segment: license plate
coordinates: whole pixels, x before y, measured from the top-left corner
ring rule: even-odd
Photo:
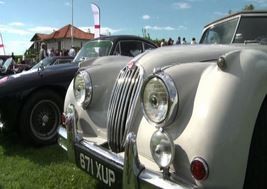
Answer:
[[[83,149],[83,147],[75,145],[76,161],[77,166],[83,170],[87,173],[95,178],[104,184],[108,187],[113,188],[121,188],[122,184],[122,169],[121,169],[106,162],[98,155],[94,153],[87,150]]]

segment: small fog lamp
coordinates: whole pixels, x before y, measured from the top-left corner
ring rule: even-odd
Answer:
[[[154,160],[160,168],[167,168],[172,163],[174,156],[174,144],[172,140],[167,133],[160,129],[160,130],[157,131],[152,135],[150,143],[150,148],[152,156]]]

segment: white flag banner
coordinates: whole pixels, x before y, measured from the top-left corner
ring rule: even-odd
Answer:
[[[96,38],[100,37],[100,11],[99,7],[95,4],[92,3],[91,6],[93,14],[94,20],[94,38]]]
[[[3,41],[2,35],[0,32],[0,53],[1,55],[5,55],[5,47]]]

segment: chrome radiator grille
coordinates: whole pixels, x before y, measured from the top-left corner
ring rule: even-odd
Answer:
[[[130,70],[127,66],[121,71],[117,79],[114,87],[112,93],[109,105],[108,112],[108,119],[107,123],[108,133],[108,142],[111,149],[115,152],[120,152],[124,150],[124,144],[127,133],[126,122],[129,115],[134,102],[138,95],[138,90],[141,86],[141,78],[140,69],[136,66]]]

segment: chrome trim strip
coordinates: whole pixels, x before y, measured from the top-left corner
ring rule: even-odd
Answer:
[[[162,175],[152,172],[146,169],[145,170],[141,172],[139,176],[140,182],[139,187],[142,188],[150,188],[152,187],[147,187],[148,185],[153,186],[156,188],[165,189],[193,189],[197,188],[196,186],[192,185],[181,184],[177,184],[169,180],[164,179],[163,180]]]
[[[91,142],[84,140],[83,140],[79,143],[89,149],[97,154],[101,155],[102,157],[111,161],[121,166],[123,166],[124,162],[123,164],[123,157],[122,157],[119,155],[112,152],[108,151],[105,149],[99,146],[98,146]]]
[[[236,33],[238,29],[240,23],[241,17],[241,15],[237,16],[238,19],[237,24],[235,28],[234,35],[232,36],[231,43],[233,43],[235,39],[237,33]]]
[[[58,128],[58,136],[59,134],[58,140],[58,144],[66,151],[68,151],[67,138],[67,131],[64,127],[60,126]]]
[[[68,157],[70,161],[75,162],[75,158],[74,145],[75,140],[80,136],[78,135],[77,134],[76,126],[77,124],[77,114],[74,105],[70,104],[69,104],[66,109],[65,116],[66,116],[65,120],[65,124],[67,133],[67,141]]]
[[[123,178],[123,187],[121,188],[139,188],[138,185],[138,176],[140,173],[144,168],[144,166],[140,164],[140,159],[139,161],[136,143],[136,135],[133,133],[129,133],[127,136],[126,140],[125,153],[124,161]]]
[[[0,129],[1,131],[4,127],[4,121],[2,119],[2,115],[0,110]]]

